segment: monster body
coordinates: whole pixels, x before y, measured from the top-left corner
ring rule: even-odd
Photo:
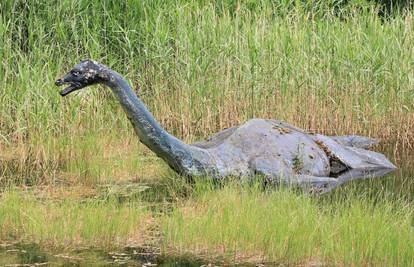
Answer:
[[[299,186],[321,192],[326,192],[350,180],[380,176],[395,170],[395,166],[381,154],[364,149],[376,143],[374,139],[358,136],[340,136],[332,137],[316,134],[311,134],[288,124],[277,120],[253,119],[244,124],[227,129],[213,136],[206,141],[188,145],[165,131],[158,123],[122,76],[116,72],[103,65],[91,60],[85,60],[78,64],[67,74],[63,78],[56,80],[57,85],[69,84],[61,93],[62,96],[91,85],[101,83],[109,86],[117,97],[141,142],[149,148],[177,172],[186,176],[208,176],[212,178],[219,179],[230,176],[244,178],[248,177],[253,178],[259,174],[274,183],[282,183]]]

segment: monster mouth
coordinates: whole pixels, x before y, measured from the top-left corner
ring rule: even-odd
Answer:
[[[69,84],[69,86],[60,91],[60,95],[63,96],[65,96],[73,92],[83,88],[84,87],[81,83],[73,82],[65,82],[61,79],[59,79],[54,83],[58,86],[61,86],[65,84]]]

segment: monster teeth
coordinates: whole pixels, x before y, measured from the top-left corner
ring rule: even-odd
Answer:
[[[70,93],[72,89],[72,86],[70,86],[66,88],[61,91],[60,90],[60,95],[63,96],[64,96]]]
[[[67,87],[61,91],[60,90],[60,95],[63,96],[65,96],[70,93],[79,89],[81,88],[73,84],[71,84],[71,85]]]

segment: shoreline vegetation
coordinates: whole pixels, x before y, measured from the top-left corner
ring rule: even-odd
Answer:
[[[209,261],[251,263],[271,262],[295,265],[353,265],[414,266],[414,171],[412,167],[414,140],[414,11],[404,8],[392,10],[385,14],[379,4],[371,1],[349,1],[341,5],[336,1],[274,1],[183,1],[51,1],[5,1],[0,4],[0,243],[33,243],[49,251],[69,251],[87,247],[110,251],[130,247],[148,246],[165,255],[192,255]],[[126,76],[144,102],[166,130],[189,143],[205,138],[216,132],[255,117],[280,119],[309,131],[333,135],[359,134],[381,139],[383,145],[377,149],[387,153],[397,164],[399,171],[385,178],[352,183],[324,196],[311,196],[286,188],[263,188],[258,184],[242,184],[232,181],[217,185],[204,181],[189,182],[174,173],[138,140],[120,106],[109,90],[99,86],[62,99],[53,80],[84,58],[95,58]]]
[[[12,188],[2,193],[0,204],[1,243],[14,242],[25,244],[35,243],[47,251],[65,253],[85,249],[97,249],[108,251],[145,247],[147,252],[160,253],[166,256],[184,255],[222,263],[285,263],[301,265],[317,264],[409,266],[413,264],[412,253],[414,249],[413,204],[405,200],[377,195],[377,198],[368,198],[355,187],[346,190],[346,195],[336,194],[328,199],[308,196],[285,188],[264,190],[258,184],[245,186],[231,182],[221,187],[200,180],[194,186],[189,196],[164,203],[146,202],[140,193],[124,194],[96,193],[86,192],[90,197],[79,196],[79,188],[56,188],[37,189],[36,193],[30,189]]]

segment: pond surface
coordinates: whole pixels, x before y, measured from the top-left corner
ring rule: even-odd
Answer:
[[[66,253],[58,253],[54,254],[43,251],[40,247],[35,244],[4,244],[0,246],[0,266],[11,266],[15,267],[22,266],[149,266],[181,266],[188,267],[208,265],[200,260],[183,257],[182,258],[164,257],[151,253],[147,253],[139,249],[129,248],[119,252],[106,252],[98,250],[85,249]]]
[[[391,146],[378,150],[383,153],[399,168],[394,172],[386,176],[366,181],[360,181],[359,184],[361,191],[371,191],[375,193],[385,194],[394,196],[397,198],[403,198],[413,202],[414,200],[414,150],[407,149],[405,150],[399,150],[395,149]]]

